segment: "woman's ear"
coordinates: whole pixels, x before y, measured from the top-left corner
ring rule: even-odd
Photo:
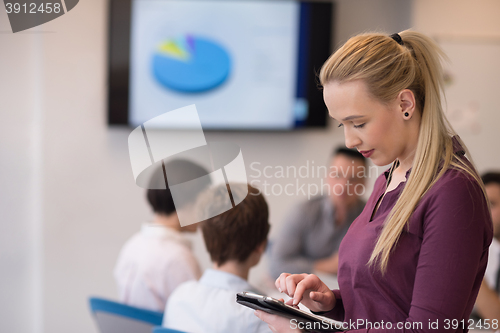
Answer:
[[[398,98],[401,113],[404,119],[407,120],[411,119],[415,110],[415,98],[414,94],[411,90],[407,89],[404,89],[399,93]]]

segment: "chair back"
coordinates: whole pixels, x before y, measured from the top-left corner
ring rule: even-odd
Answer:
[[[185,332],[184,332],[176,330],[163,327],[154,327],[152,332],[155,333],[187,333]]]
[[[106,299],[95,297],[91,297],[89,300],[92,313],[95,319],[100,333],[150,333],[155,326],[161,325],[163,318],[163,313],[134,307]]]

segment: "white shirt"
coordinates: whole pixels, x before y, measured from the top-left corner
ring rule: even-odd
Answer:
[[[485,279],[488,285],[491,289],[495,290],[496,281],[498,272],[500,268],[500,243],[494,237],[490,246],[489,251],[488,262],[485,274]]]
[[[248,291],[260,293],[245,280],[235,275],[217,270],[207,269],[198,282],[194,281],[186,282],[173,292],[167,303],[164,317],[163,326],[182,331],[193,333],[252,333],[256,332],[267,333],[271,332],[267,324],[255,316],[253,310],[236,302],[236,292]]]
[[[166,302],[173,290],[183,282],[197,279],[201,276],[198,264],[191,250],[191,244],[180,232],[164,226],[152,224],[144,224],[139,232],[126,242],[120,253],[114,272],[118,287],[120,301],[128,305],[163,312]]]

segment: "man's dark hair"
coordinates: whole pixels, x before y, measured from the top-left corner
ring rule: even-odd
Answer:
[[[352,159],[357,159],[363,163],[366,167],[367,162],[366,158],[360,153],[355,149],[351,149],[343,147],[338,147],[333,150],[332,154],[332,158],[338,155],[343,155]]]
[[[248,194],[245,199],[237,205],[229,210],[219,215],[209,218],[201,223],[201,228],[206,247],[211,257],[212,262],[220,266],[230,260],[235,260],[241,263],[248,259],[252,252],[260,245],[266,241],[270,227],[268,220],[268,206],[264,197],[256,188],[246,184],[233,184],[227,186],[222,185],[206,191],[201,195],[197,205],[200,216],[206,214],[213,215],[210,211],[220,211],[220,208],[226,206],[229,199],[228,194],[228,189],[233,198],[243,197],[247,187],[248,189]]]
[[[188,183],[183,186],[182,198],[187,198],[183,200],[178,200],[176,208],[169,186],[175,185],[190,180],[195,179],[208,174],[207,170],[197,164],[187,160],[178,159],[167,162],[163,166],[161,162],[153,173],[149,183],[150,185],[147,191],[147,198],[150,205],[155,213],[163,215],[169,215],[181,208],[189,203],[187,199],[195,201],[198,194],[211,184],[208,177],[207,177],[193,186]],[[164,189],[158,189],[160,184]],[[165,174],[167,179],[167,183],[165,183]]]
[[[481,177],[484,184],[485,185],[492,183],[496,183],[496,184],[500,185],[500,172],[488,172],[484,174]]]

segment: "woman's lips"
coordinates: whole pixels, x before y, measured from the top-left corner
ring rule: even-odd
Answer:
[[[373,154],[374,150],[375,149],[370,149],[372,150],[362,151],[358,151],[366,158],[368,158]]]

